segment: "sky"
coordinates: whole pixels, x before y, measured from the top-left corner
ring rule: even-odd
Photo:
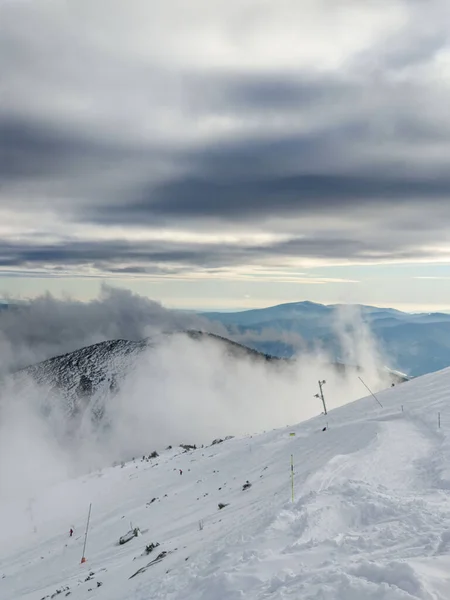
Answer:
[[[450,113],[450,4],[445,0],[226,0],[127,0],[0,0],[0,293],[6,297],[32,298],[46,292],[85,301],[96,297],[103,283],[126,288],[175,308],[234,310],[300,300],[362,303],[411,310],[450,310]]]

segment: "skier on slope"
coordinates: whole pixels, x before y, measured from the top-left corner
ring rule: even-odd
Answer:
[[[72,537],[74,532],[73,528],[70,528],[69,535],[71,537]]]

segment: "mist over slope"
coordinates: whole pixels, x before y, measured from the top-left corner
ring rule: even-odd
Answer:
[[[4,369],[34,357],[34,362],[10,375],[4,375],[0,390],[0,493],[13,497],[63,478],[128,457],[144,455],[173,443],[207,443],[219,436],[247,434],[301,421],[323,412],[321,401],[317,397],[319,380],[326,380],[324,391],[329,410],[367,394],[358,376],[375,392],[390,385],[393,377],[383,368],[388,362],[379,351],[368,329],[354,311],[342,312],[336,326],[346,362],[360,365],[360,371],[335,369],[324,347],[300,355],[292,362],[274,360],[207,331],[208,322],[201,320],[202,327],[190,332],[178,331],[191,323],[199,324],[197,317],[167,310],[141,297],[119,290],[104,288],[100,299],[86,304],[69,301],[58,301],[48,296],[7,312],[6,321],[0,320],[4,345]],[[124,334],[121,339],[100,339],[117,332]],[[59,356],[49,359],[48,354],[57,349]],[[143,331],[152,335],[143,338]]]
[[[8,543],[0,546],[0,597],[5,600],[35,600],[68,596],[74,600],[143,600],[234,600],[244,597],[249,600],[299,598],[311,600],[449,600],[450,582],[448,571],[450,528],[450,414],[447,403],[450,374],[449,369],[379,392],[380,405],[370,396],[305,422],[251,436],[245,436],[186,452],[175,444],[150,460],[139,455],[123,464],[50,485],[16,499],[0,498],[0,530]],[[130,521],[141,533],[122,546],[117,541],[128,531]],[[93,504],[86,550],[82,550],[89,504]],[[294,496],[291,485],[291,455],[294,459]],[[158,542],[159,546],[148,553],[145,547]],[[69,527],[74,527],[75,535],[69,538]],[[83,554],[88,562],[79,564]]]
[[[286,361],[256,351],[216,335],[194,330],[188,330],[182,332],[162,333],[138,341],[118,339],[101,342],[43,361],[16,371],[4,378],[4,383],[14,394],[27,395],[34,394],[42,412],[49,418],[56,409],[67,417],[65,431],[75,432],[81,421],[89,422],[92,427],[104,428],[108,413],[108,408],[112,399],[120,393],[130,380],[138,376],[142,363],[147,360],[159,360],[158,354],[167,346],[174,347],[173,365],[187,360],[183,353],[182,341],[186,338],[197,343],[192,345],[192,351],[200,351],[199,344],[209,344],[208,349],[223,351],[223,361],[222,368],[226,372],[228,362],[244,360],[281,363]],[[157,380],[161,377],[160,373],[149,373],[149,383],[155,385]]]
[[[195,353],[199,348],[199,344],[207,345],[207,350],[219,350],[223,355],[221,366],[224,373],[234,361],[251,365],[265,364],[271,374],[282,373],[287,376],[297,368],[298,359],[285,359],[262,353],[217,335],[195,330],[188,330],[179,332],[163,333],[139,341],[123,340],[112,340],[91,345],[69,353],[49,359],[14,372],[5,379],[5,384],[14,382],[18,390],[24,391],[29,387],[39,386],[46,399],[42,409],[49,414],[55,402],[61,402],[67,417],[75,418],[81,413],[99,422],[103,418],[109,399],[117,395],[127,380],[133,377],[142,360],[146,358],[144,354],[151,352],[159,352],[163,347],[185,339],[196,342],[191,348]],[[334,371],[344,379],[350,376],[355,377],[366,373],[363,367],[356,368],[343,363],[331,363],[325,354],[321,357],[316,354],[316,360],[322,371],[330,372]],[[383,370],[378,373],[374,364],[374,372],[369,374],[370,381],[378,388],[383,385],[404,382],[404,378],[394,372]],[[174,364],[185,361],[181,348],[174,357]]]
[[[220,335],[226,333],[226,329],[218,323],[214,324],[204,318],[191,313],[166,309],[159,303],[125,289],[103,285],[97,298],[86,303],[68,298],[61,300],[48,294],[20,303],[11,303],[7,309],[0,311],[0,373],[15,370],[95,343],[118,339],[132,340],[137,341],[163,331],[167,332],[188,329],[206,330]]]

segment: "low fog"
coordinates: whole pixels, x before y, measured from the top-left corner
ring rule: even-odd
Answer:
[[[343,361],[363,367],[362,373],[339,374],[331,365],[325,348],[299,355],[294,363],[268,363],[247,357],[237,359],[227,353],[224,346],[213,339],[193,340],[182,334],[162,337],[156,346],[145,351],[122,374],[118,392],[106,398],[92,397],[84,414],[80,415],[70,436],[66,401],[53,389],[51,412],[42,409],[48,399],[48,390],[30,381],[18,393],[18,388],[4,382],[0,399],[0,501],[29,497],[40,487],[121,461],[184,443],[206,445],[219,436],[252,434],[296,423],[321,414],[322,402],[313,396],[318,392],[318,379],[326,379],[324,390],[329,411],[368,394],[358,375],[375,391],[389,386],[389,376],[383,373],[384,361],[367,327],[354,307],[337,314],[336,331],[340,341]],[[195,316],[167,310],[158,304],[125,291],[104,288],[99,299],[85,304],[68,300],[60,301],[48,296],[38,299],[22,309],[4,312],[0,319],[3,344],[3,360],[12,365],[17,354],[18,361],[27,363],[105,339],[124,338],[137,340],[154,332],[192,326],[207,330],[210,323]],[[100,425],[91,419],[91,407],[100,403],[105,409]],[[224,334],[212,324],[210,330]]]
[[[103,285],[97,298],[87,302],[82,302],[68,298],[63,300],[57,299],[48,293],[42,296],[18,304],[13,300],[9,300],[13,307],[0,312],[0,372],[5,372],[22,367],[102,341],[117,339],[139,340],[163,331],[176,331],[182,329],[199,329],[225,335],[225,329],[219,324],[210,322],[193,313],[165,309],[160,303],[134,293],[129,290]]]

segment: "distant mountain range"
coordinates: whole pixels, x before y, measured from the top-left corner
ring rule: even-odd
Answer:
[[[320,342],[339,361],[340,345],[335,330],[335,324],[342,305],[324,305],[305,301],[283,304],[262,309],[256,309],[230,313],[208,312],[199,314],[226,327],[231,337],[238,335],[249,346],[260,351],[283,357],[293,356],[299,350],[296,345],[283,337],[283,334],[298,334],[302,338],[304,350],[310,350]],[[450,365],[450,314],[440,313],[427,313],[411,314],[393,309],[359,305],[355,305],[363,320],[370,328],[379,346],[388,359],[389,366],[411,376],[417,376],[444,368]],[[264,339],[263,333],[268,330],[279,333],[279,339]]]

